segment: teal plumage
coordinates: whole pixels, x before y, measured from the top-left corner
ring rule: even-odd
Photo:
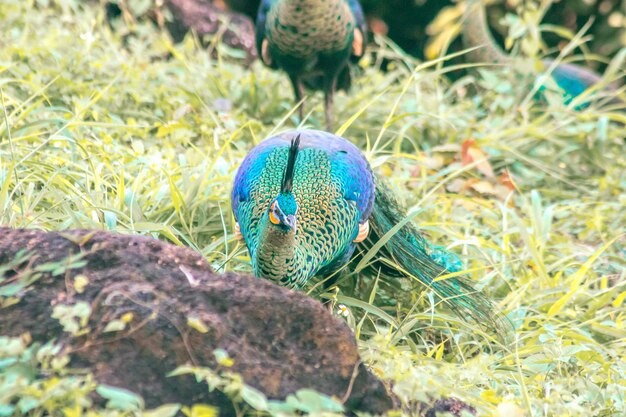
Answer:
[[[365,19],[358,0],[263,0],[259,8],[256,25],[257,49],[264,63],[272,68],[284,70],[290,78],[297,102],[301,101],[304,95],[304,84],[314,89],[323,90],[325,94],[325,112],[327,127],[330,128],[333,96],[337,89],[349,89],[351,78],[348,62],[352,59],[357,60],[362,56],[366,31]],[[302,104],[299,108],[300,118],[304,117]]]
[[[290,141],[295,134],[284,134],[268,139],[252,150],[243,162],[236,177],[232,195],[233,211],[243,237],[249,250],[255,274],[290,286],[301,287],[313,276],[323,273],[331,273],[345,264],[354,250],[354,240],[359,232],[359,225],[369,217],[373,200],[373,177],[366,160],[354,145],[344,139],[316,131],[302,131],[292,179],[294,186],[285,188],[286,168],[290,153]],[[281,213],[274,217],[295,215],[297,219],[297,227],[291,228],[284,224],[272,224],[269,209],[276,200]]]
[[[238,231],[249,251],[255,275],[296,288],[303,287],[315,277],[327,277],[346,265],[353,257],[368,251],[397,224],[405,218],[405,214],[383,182],[372,174],[369,164],[361,152],[346,139],[322,131],[302,130],[282,134],[263,141],[250,152],[237,172],[232,193],[232,207]],[[482,323],[493,322],[493,307],[485,297],[473,289],[467,278],[457,277],[436,281],[437,277],[460,269],[460,262],[457,257],[440,248],[430,245],[410,222],[392,236],[371,260],[370,267],[390,277],[413,277],[433,290],[464,318],[473,318]],[[381,259],[393,260],[397,267],[392,267]]]

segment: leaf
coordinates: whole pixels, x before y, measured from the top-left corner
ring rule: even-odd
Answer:
[[[171,122],[160,126],[157,131],[156,136],[158,138],[162,138],[167,135],[178,129],[182,128],[185,126],[181,123],[176,121],[175,122]]]
[[[166,404],[151,410],[144,411],[142,414],[143,417],[172,417],[176,416],[178,412],[181,408],[181,404]]]
[[[487,181],[482,180],[480,181],[473,181],[469,183],[470,187],[476,191],[481,194],[488,194],[493,195],[496,193],[495,188],[493,184]]]
[[[493,169],[488,161],[489,155],[479,147],[474,139],[467,139],[462,143],[461,154],[461,161],[464,166],[480,161],[475,168],[488,178],[494,178],[495,176]]]
[[[187,325],[192,328],[199,332],[204,334],[208,332],[210,330],[209,329],[200,318],[194,317],[188,317],[187,321]]]
[[[128,390],[103,384],[100,384],[96,389],[97,393],[108,401],[105,407],[126,411],[133,411],[142,409],[144,405],[143,399],[138,395]]]
[[[72,407],[66,407],[62,409],[63,413],[66,417],[80,417],[83,415],[83,411],[82,407],[78,404],[76,404]]]
[[[264,411],[268,410],[268,404],[266,396],[260,391],[252,387],[245,385],[242,389],[240,393],[243,400],[249,405],[255,409],[260,411]]]
[[[10,417],[14,415],[15,407],[15,406],[7,404],[0,404],[0,417]]]
[[[126,328],[126,324],[124,321],[120,320],[113,320],[109,322],[108,322],[103,331],[104,333],[111,332],[115,332],[124,330]]]
[[[512,402],[506,401],[499,404],[496,412],[494,416],[497,417],[524,417],[526,414],[523,409],[522,409],[517,405]]]
[[[504,171],[498,179],[499,183],[503,185],[512,191],[517,189],[517,185],[516,185],[513,177],[508,169],[505,169]]]
[[[91,312],[91,305],[83,301],[80,301],[73,305],[66,305],[60,304],[53,307],[52,318],[58,319],[64,330],[65,331],[76,335],[81,329],[87,325]]]
[[[430,36],[425,49],[425,56],[429,59],[434,59],[441,55],[445,47],[449,45],[451,41],[455,39],[461,31],[460,19],[463,14],[463,4],[460,3],[454,6],[447,6],[441,9],[433,21],[427,26],[426,31]]]
[[[234,362],[232,358],[230,358],[227,351],[223,349],[215,349],[214,352],[213,352],[217,362],[219,364],[226,367],[230,367],[233,366]]]
[[[288,395],[286,402],[301,411],[309,413],[335,412],[340,413],[344,411],[344,406],[331,398],[314,390],[308,389],[301,389],[296,392],[295,395]]]
[[[75,289],[77,293],[81,294],[85,291],[84,290],[89,283],[89,279],[84,275],[80,274],[74,278],[74,289]]]
[[[213,406],[202,404],[194,404],[191,408],[183,407],[183,412],[187,411],[185,414],[189,417],[218,417],[219,413],[217,408]]]
[[[0,297],[11,297],[15,296],[26,287],[24,284],[20,283],[16,283],[12,284],[4,285],[4,286],[0,288]]]
[[[142,140],[136,139],[131,142],[131,146],[134,151],[139,155],[143,155],[145,152],[145,148]]]
[[[445,350],[445,342],[446,341],[442,342],[437,350],[435,357],[436,361],[440,361],[444,358],[443,357]]]
[[[17,406],[21,413],[25,414],[34,409],[40,405],[40,401],[34,397],[26,396],[24,397],[23,397],[18,401]]]
[[[466,189],[466,187],[467,181],[463,179],[459,178],[456,178],[446,185],[446,190],[452,193],[459,193],[465,189]]]
[[[396,321],[388,314],[378,307],[369,303],[354,298],[341,295],[338,295],[336,298],[338,303],[341,303],[350,306],[357,307],[362,309],[366,312],[375,316],[387,322],[390,326],[398,327]]]
[[[113,212],[109,210],[105,210],[104,213],[104,220],[108,230],[115,230],[117,226],[117,215]]]
[[[486,390],[481,392],[480,397],[489,403],[496,404],[501,401],[501,399],[497,394],[495,390],[489,389],[491,390]]]
[[[10,357],[8,358],[4,358],[0,359],[0,370],[1,370],[17,363],[18,359],[14,357]]]
[[[626,291],[624,291],[618,295],[615,299],[612,304],[612,306],[617,308],[621,306],[626,298]]]

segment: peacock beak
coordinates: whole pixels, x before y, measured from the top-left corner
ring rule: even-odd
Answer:
[[[295,230],[297,225],[296,215],[287,215],[284,219],[284,224],[289,227],[291,228],[289,229]]]

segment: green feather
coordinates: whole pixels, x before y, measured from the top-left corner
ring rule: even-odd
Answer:
[[[495,328],[507,334],[511,326],[504,317],[497,312],[492,303],[484,294],[474,288],[469,278],[465,276],[457,276],[440,280],[436,278],[452,273],[440,260],[444,251],[440,248],[434,248],[419,232],[414,224],[408,220],[405,212],[394,197],[391,191],[381,178],[376,178],[376,193],[373,211],[370,217],[370,235],[362,244],[363,250],[356,252],[361,258],[357,270],[365,265],[371,271],[393,279],[402,278],[417,279],[420,283],[429,288],[456,314],[464,320],[470,319],[487,328]]]

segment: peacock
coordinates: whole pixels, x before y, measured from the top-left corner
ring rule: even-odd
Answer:
[[[485,8],[481,0],[467,0],[463,19],[462,36],[464,47],[469,48],[479,47],[467,53],[468,60],[475,63],[490,63],[503,64],[519,68],[522,63],[522,59],[509,56],[506,52],[501,49],[494,39],[489,29]],[[551,76],[558,86],[563,90],[565,103],[569,103],[573,99],[581,94],[587,89],[602,81],[601,75],[585,67],[570,63],[559,63],[552,72]],[[545,71],[553,65],[555,61],[548,59],[538,61],[540,71]],[[613,91],[617,89],[616,84],[608,84],[607,89]]]
[[[381,178],[376,177],[363,153],[347,139],[326,132],[313,130],[298,130],[277,135],[263,141],[246,156],[236,175],[232,192],[232,209],[236,223],[235,235],[244,241],[249,252],[255,275],[292,288],[301,288],[318,278],[332,277],[324,285],[331,285],[339,270],[345,267],[353,258],[378,246],[382,238],[386,239],[370,267],[388,277],[414,278],[432,290],[462,318],[472,318],[481,324],[496,323],[493,305],[484,295],[473,288],[468,278],[461,276],[437,280],[440,276],[460,270],[460,262],[456,256],[430,244],[410,222],[397,230],[393,230],[407,216]]]
[[[367,30],[364,15],[358,0],[262,0],[258,12],[256,24],[256,39],[258,53],[265,65],[275,69],[282,69],[290,79],[299,108],[300,119],[303,120],[304,110],[302,102],[305,85],[315,90],[323,90],[325,97],[325,112],[326,126],[329,131],[332,123],[332,106],[334,94],[338,88],[346,90],[351,86],[351,76],[349,62],[357,62],[363,55]]]

